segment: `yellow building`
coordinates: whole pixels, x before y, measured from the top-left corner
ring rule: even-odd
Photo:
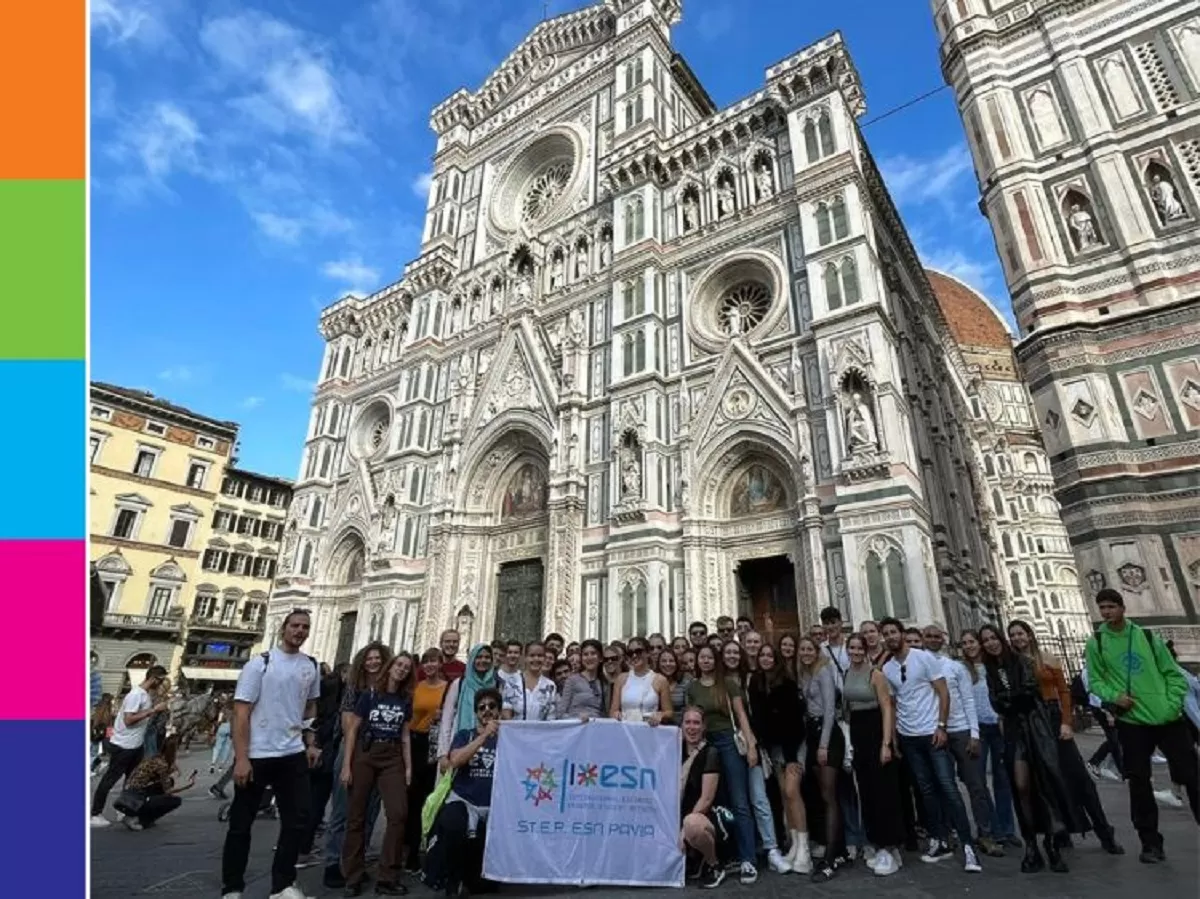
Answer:
[[[192,604],[199,579],[201,554],[211,538],[217,493],[232,459],[239,425],[213,419],[141,391],[94,382],[91,387],[89,447],[90,557],[108,594],[102,621],[92,621],[92,646],[99,656],[105,690],[116,692],[141,681],[137,671],[158,663],[174,671],[179,662],[186,629],[187,610]]]
[[[188,626],[181,671],[195,685],[215,684],[236,679],[239,670],[253,654],[255,644],[262,640],[266,609],[275,572],[292,492],[290,481],[229,467],[225,472],[211,519],[211,534],[205,542],[194,597],[188,612]]]

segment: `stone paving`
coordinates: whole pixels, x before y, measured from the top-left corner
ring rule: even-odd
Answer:
[[[979,899],[1083,899],[1125,899],[1129,897],[1188,897],[1200,895],[1200,832],[1187,809],[1160,809],[1169,861],[1160,865],[1141,865],[1137,860],[1137,842],[1129,821],[1126,789],[1120,784],[1104,781],[1099,784],[1102,802],[1129,854],[1117,858],[1103,854],[1094,838],[1076,841],[1076,848],[1066,853],[1072,873],[1021,875],[1017,851],[1002,859],[983,859],[983,874],[966,875],[957,861],[947,860],[935,865],[922,864],[915,855],[907,857],[902,871],[886,880],[877,878],[864,868],[846,870],[828,884],[814,885],[804,876],[763,873],[755,886],[743,887],[731,878],[717,892],[757,899],[800,892],[813,897],[862,895],[863,889],[898,899],[966,894]],[[187,793],[182,807],[151,830],[134,834],[119,825],[91,831],[91,894],[94,899],[125,899],[129,897],[163,895],[179,899],[218,899],[220,886],[219,872],[224,826],[217,819],[218,802],[207,796],[207,787],[215,778],[202,773],[194,790]],[[266,819],[256,823],[244,899],[268,899],[269,869],[277,822]],[[299,882],[308,894],[323,899],[341,894],[321,887],[319,867],[300,872]],[[551,897],[579,892],[568,888],[506,886],[500,895]],[[645,890],[595,888],[587,891],[589,899],[614,899]],[[196,766],[207,772],[207,760],[195,753],[180,765],[185,772]],[[414,899],[433,899],[434,894],[418,883],[409,883]],[[1094,738],[1082,734],[1080,744],[1088,755]],[[702,891],[689,886],[685,892],[698,894]]]

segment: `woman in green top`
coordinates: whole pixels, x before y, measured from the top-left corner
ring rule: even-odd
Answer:
[[[758,876],[755,864],[755,827],[749,803],[748,766],[758,765],[757,750],[745,710],[742,691],[738,678],[727,673],[718,652],[710,645],[703,645],[696,652],[697,677],[687,687],[687,704],[704,710],[705,726],[709,742],[717,751],[721,762],[722,780],[726,786],[734,817],[734,836],[741,863],[740,882],[747,885],[754,883]],[[742,757],[735,739],[735,726],[745,739],[746,755]]]

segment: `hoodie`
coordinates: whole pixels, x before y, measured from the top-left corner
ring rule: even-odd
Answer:
[[[1160,725],[1174,722],[1182,716],[1184,700],[1189,688],[1186,678],[1166,647],[1158,637],[1126,619],[1123,630],[1114,631],[1107,622],[1101,624],[1086,646],[1086,658],[1090,691],[1108,705],[1127,692],[1134,700],[1134,705],[1125,713],[1109,707],[1121,722],[1139,725]]]

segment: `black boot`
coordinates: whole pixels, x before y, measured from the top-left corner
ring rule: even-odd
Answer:
[[[1045,868],[1045,863],[1034,839],[1025,838],[1025,851],[1020,868],[1023,873],[1036,873],[1041,871]]]
[[[1111,826],[1106,829],[1098,832],[1097,835],[1104,851],[1109,854],[1116,855],[1122,855],[1126,853],[1123,847],[1115,838],[1115,831]]]
[[[1062,857],[1058,845],[1058,840],[1053,836],[1047,836],[1044,841],[1044,846],[1050,870],[1056,873],[1068,873],[1070,868]]]

